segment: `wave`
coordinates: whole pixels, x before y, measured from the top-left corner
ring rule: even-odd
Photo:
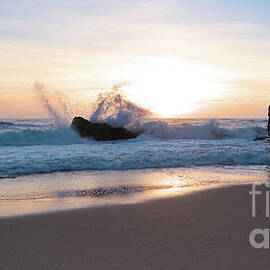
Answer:
[[[122,94],[117,84],[112,91],[99,95],[94,105],[89,121],[109,124],[115,127],[121,126],[143,134],[137,140],[149,139],[149,134],[152,139],[181,139],[204,140],[237,139],[252,139],[258,136],[266,136],[267,132],[263,122],[255,120],[235,120],[233,124],[228,121],[223,121],[212,120],[208,121],[198,120],[195,122],[191,120],[184,121],[179,119],[173,124],[165,120],[154,118],[154,115],[148,110],[128,100]],[[56,92],[52,96],[48,95],[46,89],[43,85],[36,83],[33,88],[39,95],[41,103],[48,112],[53,122],[42,125],[36,121],[32,122],[0,122],[0,146],[19,146],[42,145],[63,145],[84,143],[88,141],[81,138],[73,131],[69,127],[72,117],[76,115],[68,99]]]
[[[212,141],[201,141],[197,143],[193,140],[184,140],[180,143],[175,140],[166,140],[146,141],[134,140],[127,142],[105,143],[107,144],[97,143],[80,145],[68,145],[63,148],[62,146],[31,147],[25,148],[23,152],[19,151],[8,151],[0,153],[0,177],[16,177],[22,175],[63,171],[102,170],[125,170],[136,169],[159,168],[193,167],[204,166],[219,166],[260,165],[269,166],[270,162],[269,145],[261,143],[245,141],[246,140]]]
[[[115,127],[123,126],[136,132],[155,136],[156,137],[164,139],[208,139],[212,140],[234,138],[254,138],[258,136],[266,136],[267,134],[266,129],[260,126],[256,126],[237,128],[230,126],[227,128],[221,127],[218,121],[212,120],[204,124],[194,125],[188,123],[184,123],[179,127],[172,126],[164,120],[160,120],[153,119],[153,114],[148,110],[140,106],[125,99],[125,98],[121,93],[119,87],[115,86],[113,91],[100,95],[95,105],[92,113],[90,119],[93,122],[106,123]]]
[[[36,82],[34,84],[34,90],[38,95],[40,102],[43,107],[47,112],[51,119],[53,119],[56,125],[60,126],[63,125],[68,126],[70,123],[74,114],[73,109],[73,107],[70,102],[68,98],[57,91],[55,91],[50,95],[47,91],[46,87],[43,84]]]
[[[28,129],[12,131],[7,131],[0,134],[0,146],[22,146],[45,145],[64,145],[84,143],[88,141],[79,137],[77,133],[76,133],[68,127],[61,126],[63,127],[59,127],[52,129],[44,130]]]
[[[0,127],[3,126],[14,126],[15,124],[11,122],[6,122],[0,121]]]
[[[132,102],[125,99],[123,95],[120,93],[118,88],[114,88],[114,90],[100,95],[99,96],[94,106],[91,116],[89,120],[92,122],[101,123],[106,123],[114,127],[131,127],[141,119],[149,118],[152,114],[148,109],[143,108]]]
[[[164,139],[193,139],[208,140],[231,139],[252,139],[258,136],[266,136],[267,132],[265,128],[257,126],[253,127],[239,128],[226,128],[220,127],[219,123],[215,120],[211,120],[207,123],[202,125],[185,125],[181,127],[172,127],[167,123],[163,121],[150,121],[143,124],[137,124],[133,128],[142,132],[142,133],[152,135]]]
[[[1,127],[3,131],[6,128],[14,128],[14,129],[18,128],[22,129],[20,128],[37,128],[41,126],[41,125],[30,123],[29,124],[25,123],[17,123],[2,121],[0,121],[0,129]]]
[[[203,125],[188,125],[184,124],[183,127],[172,127],[167,123],[163,121],[151,121],[144,123],[138,123],[131,128],[142,133],[142,135],[136,140],[162,139],[166,140],[175,139],[206,140],[237,139],[252,139],[258,136],[266,136],[267,132],[264,128],[255,126],[256,127],[238,128],[228,128],[228,129],[220,127],[216,121],[213,120]],[[60,126],[49,129],[44,129],[46,130],[29,128],[21,130],[13,130],[0,133],[0,146],[19,146],[42,145],[63,145],[85,143],[89,142],[89,140],[80,138],[79,135],[67,126]]]

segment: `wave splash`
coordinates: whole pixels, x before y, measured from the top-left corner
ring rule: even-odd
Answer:
[[[89,120],[92,122],[101,123],[106,123],[114,127],[131,127],[137,122],[142,119],[150,117],[153,114],[148,110],[139,106],[138,105],[127,100],[124,97],[120,92],[120,85],[115,85],[112,91],[104,94],[100,94],[95,105],[94,104],[94,109],[91,116]]]
[[[252,139],[258,136],[266,136],[267,133],[264,122],[254,120],[246,121],[244,125],[232,125],[233,120],[224,121],[220,120],[190,120],[176,119],[173,123],[168,120],[154,118],[154,115],[148,110],[126,99],[121,93],[121,84],[114,86],[112,91],[101,94],[93,105],[93,109],[89,119],[93,122],[106,123],[115,127],[123,126],[131,130],[144,134],[135,140],[154,139],[182,139],[205,140],[234,139]],[[75,115],[79,115],[71,104],[69,100],[57,92],[50,96],[42,84],[35,83],[34,88],[37,93],[42,104],[50,116],[51,120],[50,124],[41,125],[38,123],[26,123],[0,122],[0,145],[5,146],[49,145],[77,144],[81,143],[90,142],[82,139],[69,127],[72,119]]]
[[[266,132],[265,128],[261,127],[231,128],[222,128],[214,119],[205,124],[197,125],[193,125],[191,124],[187,126],[173,127],[166,123],[165,121],[150,121],[143,124],[138,124],[132,127],[134,129],[139,130],[144,133],[135,140],[153,140],[157,139],[168,140],[174,139],[193,140],[210,140],[233,139],[247,139],[251,140],[257,136],[266,136]],[[75,132],[67,126],[60,126],[42,129],[36,128],[16,129],[16,125],[14,124],[11,131],[10,125],[8,131],[1,131],[1,124],[0,127],[0,146],[20,146],[43,145],[58,145],[81,144],[92,142],[88,140],[80,138],[76,132]]]
[[[186,124],[182,126],[178,127],[172,127],[167,123],[163,121],[150,121],[141,125],[139,128],[143,133],[155,136],[164,139],[183,139],[206,140],[233,139],[252,139],[258,136],[266,136],[266,130],[262,127],[256,127],[234,128],[230,127],[226,128],[222,127],[217,120],[209,120],[204,124],[189,124],[191,125]]]
[[[74,114],[73,109],[69,100],[58,92],[56,91],[54,92],[52,96],[51,96],[47,93],[46,88],[45,86],[39,83],[35,82],[34,85],[34,89],[38,95],[41,103],[46,110],[49,115],[51,119],[53,119],[56,125],[59,126],[68,126]]]
[[[173,126],[165,120],[155,118],[152,112],[140,106],[125,99],[125,98],[121,93],[121,85],[115,85],[113,91],[102,94],[99,96],[89,120],[93,122],[106,123],[112,126],[117,127],[122,126],[134,131],[144,134],[151,135],[163,139],[200,139],[213,140],[233,138],[254,138],[257,136],[262,136],[266,135],[266,130],[262,127],[258,126],[237,128],[229,126],[227,127],[222,127],[217,120],[208,120],[203,123],[195,124],[179,119],[180,123],[176,126]]]

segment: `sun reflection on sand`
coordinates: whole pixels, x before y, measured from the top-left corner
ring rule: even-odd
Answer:
[[[254,169],[252,170],[238,169],[229,168],[200,168],[194,169],[190,168],[164,169],[157,170],[153,169],[143,170],[119,171],[105,171],[58,173],[26,176],[16,178],[11,181],[2,179],[0,183],[0,202],[1,216],[7,216],[56,211],[88,207],[94,207],[103,205],[136,203],[157,198],[164,198],[215,186],[239,183],[261,182],[269,180],[267,172]]]

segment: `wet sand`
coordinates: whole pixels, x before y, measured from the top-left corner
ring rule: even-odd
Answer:
[[[143,203],[126,205],[118,205],[27,216],[6,218],[0,219],[0,270],[31,269],[71,269],[75,270],[86,269],[114,269],[137,270],[152,269],[156,270],[193,269],[239,269],[267,269],[270,265],[270,249],[257,250],[251,247],[248,240],[249,234],[254,228],[270,228],[270,219],[265,218],[263,213],[265,202],[262,197],[256,202],[259,215],[256,219],[251,217],[251,197],[248,193],[252,185],[240,185],[228,187],[205,190],[171,198],[154,200]]]

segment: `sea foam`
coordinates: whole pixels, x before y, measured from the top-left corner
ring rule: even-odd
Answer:
[[[114,126],[124,126],[132,130],[141,131],[142,135],[135,139],[112,142],[99,142],[81,138],[69,127],[72,117],[77,115],[62,98],[53,98],[60,103],[56,107],[46,95],[44,88],[39,86],[38,91],[41,95],[41,102],[52,118],[45,120],[24,119],[6,120],[0,120],[0,177],[14,177],[27,174],[40,173],[47,173],[59,171],[100,170],[121,170],[153,168],[211,166],[222,166],[257,165],[270,166],[270,145],[263,142],[254,142],[253,139],[257,136],[267,136],[267,119],[221,119],[217,120],[205,119],[160,119],[156,117],[149,111],[127,100],[117,91],[106,93],[100,96],[94,106],[89,118],[93,122],[105,122]]]

